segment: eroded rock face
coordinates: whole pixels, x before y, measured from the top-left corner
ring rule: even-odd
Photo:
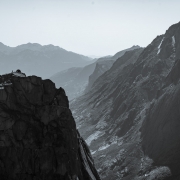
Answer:
[[[100,175],[103,180],[132,180],[146,180],[171,178],[171,180],[180,179],[179,166],[180,168],[180,157],[179,153],[180,147],[180,135],[179,137],[180,125],[179,120],[180,115],[179,107],[180,85],[179,81],[180,77],[180,65],[179,61],[180,43],[180,22],[170,27],[164,35],[158,36],[144,49],[139,49],[128,52],[114,62],[113,66],[95,81],[90,92],[72,101],[71,106],[79,130],[89,145],[93,155]]]
[[[180,75],[179,71],[180,63],[180,59],[178,59],[175,64],[168,76],[167,76],[164,87],[162,89],[158,99],[152,103],[148,111],[147,112],[147,116],[142,126],[142,139],[143,139],[142,143],[143,149],[146,154],[153,159],[156,164],[164,165],[170,167],[171,170],[174,176],[172,179],[177,179],[174,177],[178,176],[179,179],[180,177],[179,169],[180,165],[180,155],[179,151],[180,147],[180,136],[179,132],[180,122],[179,120],[180,116],[179,106],[180,86]]]
[[[62,88],[56,89],[55,84],[48,80],[42,80],[41,78],[34,76],[24,77],[26,78],[12,77],[11,81],[12,84],[3,88],[5,89],[0,89],[0,178],[6,180],[49,180],[54,179],[62,180],[60,179],[79,180],[92,179],[85,168],[80,149],[79,141],[77,135],[76,125],[69,108],[68,100],[64,91]],[[94,169],[93,162],[90,165],[90,169],[93,173],[95,179],[99,178],[95,168]]]

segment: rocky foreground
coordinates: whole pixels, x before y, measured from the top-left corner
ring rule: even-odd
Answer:
[[[69,109],[69,104],[65,92],[62,88],[56,89],[54,83],[49,80],[43,80],[39,77],[33,76],[27,77],[11,77],[11,83],[1,85],[0,94],[0,179],[3,180],[81,180],[96,180],[100,179],[94,166],[88,147],[77,131],[75,122]]]

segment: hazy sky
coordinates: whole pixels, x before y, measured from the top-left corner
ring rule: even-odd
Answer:
[[[0,42],[1,42],[9,46],[15,46],[29,42],[43,44],[41,45],[50,44],[57,45],[67,50],[86,55],[111,55],[121,50],[134,45],[146,46],[158,35],[163,34],[169,26],[180,21],[180,0],[0,0]]]

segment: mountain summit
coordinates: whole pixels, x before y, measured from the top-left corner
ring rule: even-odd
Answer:
[[[76,125],[71,113],[67,97],[64,90],[62,88],[56,89],[54,83],[49,80],[43,80],[39,77],[35,76],[26,76],[19,70],[13,73],[2,75],[0,79],[0,179],[3,180],[65,180],[100,180],[97,172],[94,166],[94,163],[88,148],[85,142],[76,129]]]

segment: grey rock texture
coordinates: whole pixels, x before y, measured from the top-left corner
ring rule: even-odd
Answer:
[[[88,148],[77,131],[75,122],[70,110],[68,100],[64,90],[62,88],[56,89],[54,83],[49,80],[42,80],[40,77],[32,76],[26,77],[11,77],[10,80],[12,84],[4,86],[4,89],[0,89],[0,179],[3,180],[76,180],[83,180],[100,179],[94,166],[94,164],[90,154]]]
[[[180,137],[179,133],[180,121],[179,122],[180,114],[179,98],[180,94],[180,75],[179,71],[180,65],[180,59],[178,59],[176,63],[166,79],[165,84],[161,90],[159,94],[159,98],[154,101],[151,105],[147,112],[146,111],[147,116],[142,126],[142,139],[143,139],[142,143],[143,151],[150,157],[154,160],[155,164],[167,166],[172,170],[174,177],[180,176],[179,170],[180,166]]]
[[[179,111],[179,69],[180,35],[180,22],[169,28],[164,35],[158,36],[144,49],[138,49],[127,52],[121,57],[114,62],[113,66],[95,81],[91,91],[75,100],[70,104],[73,114],[76,120],[79,131],[89,145],[99,172],[103,180],[117,180],[121,179],[126,180],[144,180],[165,179],[176,180],[180,178],[179,170],[180,166],[179,164],[180,160],[179,153],[180,149],[179,142],[179,130],[180,132],[179,120],[180,116]]]

